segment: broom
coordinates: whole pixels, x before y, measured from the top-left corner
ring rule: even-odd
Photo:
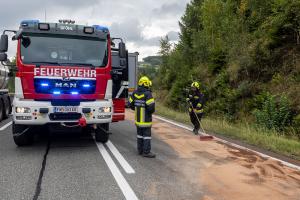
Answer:
[[[200,135],[200,141],[206,141],[213,140],[213,136],[210,135],[206,133],[203,127],[201,122],[200,121],[200,120],[197,115],[194,111],[194,108],[191,102],[189,102],[190,106],[191,106],[196,117],[199,123],[200,127],[202,130],[203,131]]]

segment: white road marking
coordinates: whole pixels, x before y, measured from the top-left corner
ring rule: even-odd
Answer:
[[[107,165],[115,179],[123,194],[127,200],[138,200],[137,196],[136,195],[124,177],[119,170],[109,154],[102,143],[97,143],[96,141],[96,144],[99,150]]]
[[[10,121],[10,122],[1,127],[0,130],[1,131],[5,130],[5,129],[11,125],[12,125],[12,121]]]
[[[125,159],[114,145],[111,141],[108,141],[106,144],[106,145],[110,150],[114,156],[118,161],[122,167],[125,171],[126,173],[131,174],[135,173],[135,171]]]
[[[278,161],[284,165],[290,167],[294,169],[300,170],[300,166],[284,161],[279,159],[262,153],[239,145],[222,139],[215,136],[214,135],[215,140],[237,148],[240,149],[252,152],[259,155],[264,158],[271,159]],[[190,128],[186,126],[181,124],[167,119],[156,115],[154,115],[154,118],[156,118],[162,121],[172,124],[176,126],[187,130],[192,131],[192,128]]]

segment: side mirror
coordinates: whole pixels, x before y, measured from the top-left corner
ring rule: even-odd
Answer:
[[[122,58],[126,58],[126,47],[124,42],[120,42],[119,45],[119,57]]]
[[[0,54],[0,61],[2,62],[6,62],[7,60],[7,54],[2,52]]]
[[[0,46],[0,52],[7,52],[8,50],[8,35],[4,34],[1,35]]]
[[[20,39],[22,37],[23,31],[21,30],[17,32],[16,33],[12,38],[13,41],[16,40]]]

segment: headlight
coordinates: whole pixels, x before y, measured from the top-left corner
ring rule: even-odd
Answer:
[[[31,111],[31,109],[27,107],[16,107],[16,113],[30,113]]]
[[[107,113],[111,112],[111,107],[100,107],[99,110],[100,113]]]

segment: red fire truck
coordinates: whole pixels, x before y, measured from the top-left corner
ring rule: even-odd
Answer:
[[[65,130],[70,131],[74,129],[86,132],[94,131],[96,140],[104,143],[108,141],[109,133],[109,123],[124,120],[125,108],[125,89],[128,83],[128,53],[122,38],[111,38],[108,28],[99,25],[87,26],[75,24],[73,20],[61,20],[57,23],[47,23],[36,20],[24,20],[17,31],[11,30],[5,30],[1,36],[0,51],[0,61],[7,66],[8,32],[13,33],[12,40],[17,41],[17,49],[16,60],[17,70],[15,80],[15,94],[13,102],[13,137],[16,144],[20,146],[31,144],[33,140],[33,129],[46,124],[50,130]],[[113,46],[118,42],[117,49]]]

